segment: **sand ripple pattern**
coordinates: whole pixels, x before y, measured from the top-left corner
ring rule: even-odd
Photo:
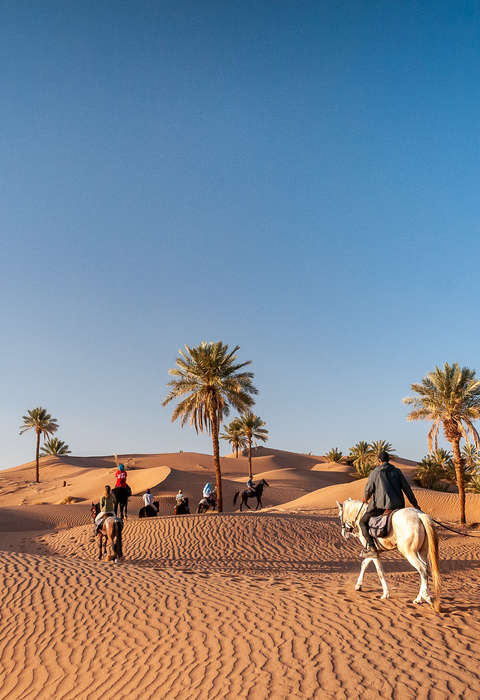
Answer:
[[[373,574],[366,578],[366,592],[354,593],[353,583],[358,570],[358,551],[353,541],[341,541],[334,517],[262,515],[166,517],[142,521],[128,521],[125,530],[126,561],[118,565],[95,561],[90,526],[80,526],[54,533],[23,534],[23,546],[31,551],[6,551],[5,534],[0,552],[0,583],[3,594],[0,630],[0,698],[76,699],[161,697],[214,698],[421,698],[478,697],[480,670],[478,663],[480,566],[478,542],[443,537],[445,613],[438,617],[428,608],[411,605],[419,583],[407,563],[390,554],[386,566],[392,589],[392,600],[379,602],[380,587]]]

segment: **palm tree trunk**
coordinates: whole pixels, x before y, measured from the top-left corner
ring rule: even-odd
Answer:
[[[41,434],[38,430],[36,433],[37,440],[36,441],[36,482],[39,483],[39,460],[40,440]]]
[[[252,469],[252,438],[248,436],[248,444],[249,452],[248,450],[249,464],[249,478],[253,478]]]
[[[465,493],[464,470],[463,458],[462,458],[460,450],[460,439],[456,439],[451,441],[457,484],[459,494],[460,508],[460,521],[462,524],[466,524],[465,503]]]
[[[239,448],[238,443],[235,448],[235,456],[237,460],[238,458]]]
[[[223,512],[223,505],[222,482],[221,474],[220,453],[219,446],[218,423],[218,418],[216,414],[211,422],[212,426],[212,435],[214,459],[216,478],[217,502],[218,512]]]

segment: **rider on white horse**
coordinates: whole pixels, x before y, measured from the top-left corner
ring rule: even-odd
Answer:
[[[368,503],[372,499],[364,514],[359,521],[359,526],[367,544],[362,553],[362,557],[378,557],[374,541],[369,532],[369,521],[371,517],[381,515],[387,510],[393,510],[405,508],[404,493],[414,508],[420,509],[417,501],[409,484],[401,470],[389,463],[389,454],[383,450],[379,455],[379,464],[370,474],[365,489],[363,503]]]

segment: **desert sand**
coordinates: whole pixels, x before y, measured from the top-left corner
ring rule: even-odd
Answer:
[[[353,479],[350,468],[314,456],[264,449],[254,459],[254,474],[267,480],[263,511],[240,513],[233,508],[233,493],[243,487],[247,472],[247,458],[223,458],[225,513],[183,516],[164,515],[140,521],[137,516],[143,491],[149,486],[169,513],[174,494],[181,487],[195,508],[204,481],[214,481],[212,456],[193,453],[122,455],[133,494],[124,531],[124,559],[120,564],[96,560],[96,545],[91,536],[90,501],[99,499],[104,483],[113,483],[114,457],[73,457],[41,459],[41,484],[32,483],[33,462],[0,472],[0,582],[3,596],[0,626],[0,698],[222,698],[478,698],[480,685],[479,649],[480,627],[480,540],[439,530],[442,580],[442,613],[411,603],[418,590],[418,574],[396,553],[383,554],[392,599],[380,602],[381,586],[372,568],[362,592],[353,591],[359,568],[359,543],[341,538],[334,501],[361,495],[365,481]],[[456,495],[415,489],[421,506],[436,518],[453,522],[457,515]],[[480,522],[480,496],[468,496],[467,516],[471,524]],[[414,463],[396,459],[409,478],[413,473]],[[480,534],[472,525],[469,534]]]

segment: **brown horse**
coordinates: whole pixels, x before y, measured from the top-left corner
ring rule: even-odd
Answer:
[[[102,543],[103,545],[103,553],[106,557],[107,549],[107,541],[109,542],[113,553],[108,559],[117,562],[123,558],[122,542],[123,521],[115,516],[108,516],[103,522],[97,536],[99,542],[98,559],[102,560]],[[92,519],[94,520],[100,511],[100,507],[98,503],[92,503],[91,510]]]

